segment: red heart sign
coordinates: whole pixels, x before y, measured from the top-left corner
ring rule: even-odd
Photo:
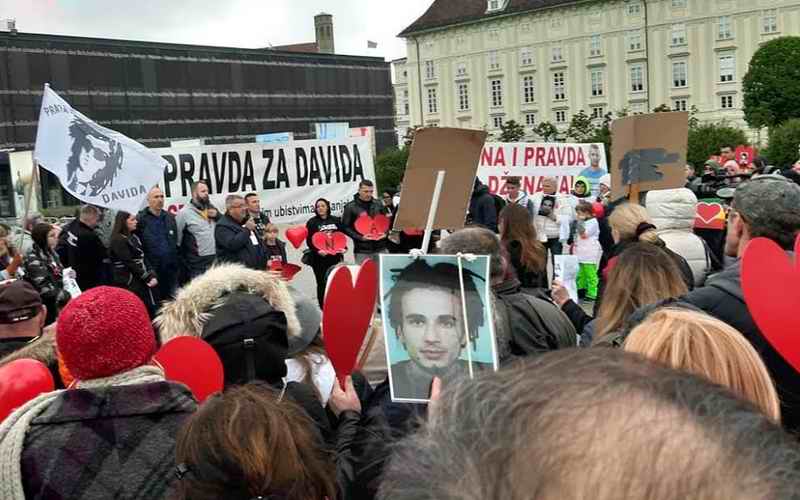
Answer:
[[[31,359],[18,359],[7,364],[0,368],[0,422],[10,415],[14,410],[43,393],[54,391],[54,380],[47,366],[39,361]]]
[[[302,268],[296,264],[286,263],[285,264],[279,259],[269,261],[268,270],[280,273],[282,278],[286,281],[291,281],[296,274],[302,270]]]
[[[373,218],[363,212],[356,220],[354,226],[357,231],[367,239],[371,239],[376,240],[384,236],[390,228],[390,221],[388,217],[383,214],[378,214]]]
[[[424,234],[424,230],[420,229],[405,229],[402,231],[405,235],[410,236],[423,236]]]
[[[296,226],[290,228],[286,230],[286,237],[292,244],[296,249],[300,247],[307,237],[308,231],[306,226]]]
[[[345,234],[336,230],[335,232],[317,232],[312,237],[312,244],[316,249],[326,255],[334,255],[346,252],[347,238]]]
[[[322,331],[325,347],[341,385],[343,388],[345,378],[352,372],[365,337],[371,325],[377,294],[378,283],[377,266],[372,260],[368,259],[358,269],[353,266],[341,266],[334,269],[329,277],[323,306]],[[351,268],[357,270],[354,278]]]
[[[736,148],[735,153],[735,158],[738,164],[745,166],[750,165],[755,157],[755,149],[751,146],[747,146],[741,145]]]
[[[722,205],[718,203],[712,203],[698,202],[696,209],[696,215],[694,224],[694,228],[706,229],[724,230],[726,222],[725,211]]]
[[[797,256],[800,251],[800,235],[795,242],[795,259],[794,263],[784,250],[771,240],[764,238],[756,238],[748,243],[743,256],[741,266],[741,280],[746,304],[757,326],[772,346],[796,371],[800,372],[800,344],[797,340],[796,315],[800,308],[800,296],[795,288],[800,279],[800,260]]]
[[[223,366],[218,355],[210,345],[204,341],[195,337],[181,336],[169,341],[163,345],[154,358],[164,369],[166,379],[186,385],[191,391],[198,402],[202,402],[212,394],[221,391],[224,385],[224,377]]]

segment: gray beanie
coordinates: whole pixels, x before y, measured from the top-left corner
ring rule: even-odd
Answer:
[[[303,351],[317,336],[320,332],[322,315],[316,300],[312,300],[294,287],[289,284],[288,288],[295,302],[295,306],[296,314],[300,324],[300,335],[289,337],[289,345],[288,356],[292,357]]]
[[[732,207],[743,217],[750,231],[751,237],[766,237],[778,243],[782,248],[789,250],[793,248],[796,235],[800,232],[800,186],[780,175],[760,175],[739,185],[735,191]]]

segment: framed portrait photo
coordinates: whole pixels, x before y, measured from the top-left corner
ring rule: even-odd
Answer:
[[[431,255],[418,257],[407,255],[381,255],[380,294],[391,395],[393,402],[428,402],[433,377],[440,377],[445,385],[449,379],[461,376],[473,377],[484,370],[497,370],[498,362],[490,294],[489,257],[480,255],[471,260],[448,255]]]

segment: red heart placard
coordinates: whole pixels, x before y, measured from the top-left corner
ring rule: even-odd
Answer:
[[[377,265],[370,259],[366,259],[358,269],[354,266],[340,266],[334,269],[329,277],[323,306],[322,327],[323,339],[328,356],[332,363],[342,388],[345,378],[352,372],[365,337],[371,325],[377,294]]]
[[[18,359],[7,364],[0,368],[0,422],[10,415],[14,410],[43,393],[54,391],[54,380],[47,366],[39,361],[31,359]]]
[[[741,145],[736,148],[735,153],[735,158],[738,164],[745,166],[750,165],[755,157],[755,149],[751,146],[747,146]]]
[[[357,232],[367,239],[377,240],[384,236],[390,228],[390,220],[385,214],[378,214],[374,217],[371,217],[364,212],[356,220],[354,226]]]
[[[280,273],[282,278],[286,281],[291,281],[297,273],[303,269],[301,267],[295,264],[287,263],[284,264],[282,261],[276,259],[269,262],[268,266],[268,270]]]
[[[417,229],[413,228],[415,229],[404,229],[402,232],[407,236],[413,237],[418,236],[423,236],[425,231],[421,229]]]
[[[345,234],[338,231],[330,233],[328,232],[317,232],[312,237],[312,244],[316,249],[326,255],[333,255],[345,253],[347,244],[347,238]]]
[[[744,252],[741,265],[741,281],[747,307],[759,329],[773,347],[796,371],[800,372],[800,343],[797,336],[797,319],[795,315],[800,309],[800,295],[796,288],[800,280],[800,260],[797,256],[800,251],[800,235],[795,242],[795,261],[779,246],[767,238],[756,238],[749,242]]]
[[[286,230],[286,237],[292,244],[296,249],[300,247],[308,236],[308,230],[306,226],[296,226],[290,228]]]
[[[694,228],[701,229],[707,229],[722,230],[725,228],[726,218],[724,207],[718,203],[714,203],[698,202],[696,209],[696,214],[694,224]]]
[[[186,385],[191,391],[198,402],[202,402],[212,394],[221,391],[224,386],[224,375],[223,366],[218,355],[210,345],[204,341],[195,337],[181,336],[169,341],[163,345],[154,358],[164,369],[166,379]]]

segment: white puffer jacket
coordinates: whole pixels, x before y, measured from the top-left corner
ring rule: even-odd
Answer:
[[[697,197],[688,189],[681,188],[676,189],[648,191],[646,199],[646,207],[648,214],[657,228],[659,237],[663,240],[669,249],[685,258],[692,270],[696,288],[703,285],[710,270],[711,261],[707,248],[702,239],[693,233],[693,227],[696,213]]]

